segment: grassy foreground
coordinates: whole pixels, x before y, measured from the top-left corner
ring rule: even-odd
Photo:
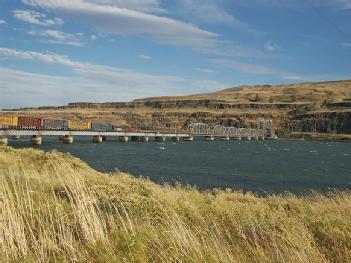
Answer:
[[[137,179],[125,174],[104,174],[97,172],[81,161],[69,155],[56,152],[46,153],[32,149],[17,150],[7,147],[0,147],[0,258],[6,262],[189,262],[349,262],[351,255],[351,192],[339,192],[326,195],[315,194],[308,197],[296,197],[292,195],[261,198],[238,192],[214,190],[202,193],[189,187],[160,186],[144,179]]]

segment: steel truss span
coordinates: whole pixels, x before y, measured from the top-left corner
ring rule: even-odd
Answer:
[[[188,126],[187,132],[192,136],[202,136],[225,137],[239,137],[243,138],[248,137],[265,137],[266,133],[264,129],[242,128],[231,127],[227,127],[220,125],[211,126],[204,123],[193,123]]]

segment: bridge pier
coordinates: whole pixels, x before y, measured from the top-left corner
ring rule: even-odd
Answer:
[[[194,139],[194,137],[192,136],[185,136],[187,137],[183,137],[183,141],[193,141]]]
[[[42,137],[41,137],[38,135],[33,135],[31,139],[31,143],[34,145],[41,145],[42,143]]]
[[[15,140],[20,139],[20,135],[15,135],[11,136],[11,138]]]
[[[239,136],[235,136],[230,138],[233,140],[239,140],[243,139]]]
[[[155,139],[155,141],[161,142],[165,142],[166,138],[165,136],[156,136]]]
[[[119,142],[128,142],[129,140],[128,136],[119,136]]]
[[[264,136],[260,136],[259,135],[258,140],[265,140],[265,137]]]
[[[149,137],[147,136],[142,136],[141,138],[140,136],[140,141],[145,142],[149,142]]]
[[[251,140],[251,137],[249,136],[245,136],[241,138],[244,140]]]
[[[180,137],[176,136],[174,137],[172,137],[172,141],[175,142],[179,142],[180,141]]]
[[[65,135],[63,139],[63,142],[67,144],[72,144],[74,140],[73,141],[73,136],[69,135]]]
[[[205,138],[204,136],[205,140],[210,141],[214,141],[214,136],[205,136]]]
[[[102,143],[103,139],[103,138],[104,137],[97,135],[93,137],[93,142],[96,143]]]
[[[0,146],[6,146],[8,143],[8,138],[5,136],[0,136]]]
[[[228,137],[222,137],[221,140],[225,141],[229,141],[231,139]]]
[[[258,136],[254,136],[250,139],[255,140],[259,140],[259,137]]]

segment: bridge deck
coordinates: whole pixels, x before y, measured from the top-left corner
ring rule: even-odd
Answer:
[[[111,132],[89,131],[80,131],[58,130],[20,130],[14,129],[6,130],[0,129],[0,136],[12,136],[16,135],[25,136],[32,136],[36,135],[43,136],[60,136],[64,135],[79,136],[94,136],[98,135],[103,136],[127,136],[154,137],[158,136],[171,137],[188,137],[190,134],[182,132],[180,133],[175,133],[153,132],[149,132],[145,131],[141,132],[129,132],[121,131]]]

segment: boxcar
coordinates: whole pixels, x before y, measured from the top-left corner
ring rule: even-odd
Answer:
[[[141,130],[141,129],[136,127],[135,127],[128,128],[128,131],[131,132],[140,132]]]
[[[44,119],[43,122],[43,127],[44,129],[53,130],[66,130],[68,129],[68,125],[66,120],[58,120],[48,119]]]
[[[120,127],[113,125],[112,128],[113,132],[114,131],[120,132],[124,130]]]
[[[111,123],[98,123],[92,122],[91,125],[91,129],[95,131],[112,131],[112,127],[113,127]]]
[[[82,121],[78,120],[69,120],[67,121],[68,129],[71,130],[91,130],[91,122]]]
[[[18,124],[18,117],[12,116],[0,116],[0,128],[13,128],[17,126]]]
[[[38,129],[42,128],[43,124],[43,120],[41,118],[25,117],[18,117],[18,124],[19,128],[26,129]]]

